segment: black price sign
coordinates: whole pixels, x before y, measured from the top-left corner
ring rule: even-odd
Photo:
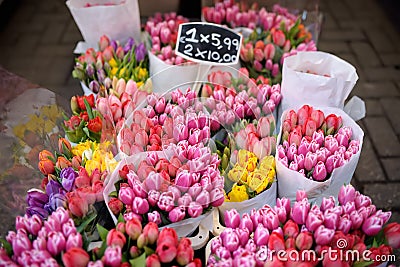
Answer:
[[[178,39],[175,51],[177,55],[192,61],[217,65],[224,65],[235,64],[238,62],[242,36],[229,29],[216,24],[199,22],[195,22],[193,23],[184,23],[179,26]]]

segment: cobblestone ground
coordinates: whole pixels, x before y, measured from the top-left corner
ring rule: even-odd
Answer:
[[[400,221],[400,100],[400,33],[391,22],[377,0],[325,0],[320,2],[320,9],[323,13],[324,19],[318,45],[319,50],[332,53],[348,61],[356,67],[360,79],[351,94],[361,97],[365,101],[367,109],[367,116],[359,122],[365,133],[363,149],[353,182],[358,189],[371,196],[377,207],[393,211],[393,220]],[[74,61],[73,49],[77,41],[81,40],[81,36],[66,6],[65,1],[55,0],[20,0],[18,5],[12,10],[8,20],[3,23],[0,34],[0,64],[9,70],[58,93],[68,99],[73,95],[82,93],[79,84],[71,75]]]

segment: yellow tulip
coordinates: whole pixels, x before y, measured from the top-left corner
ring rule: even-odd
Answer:
[[[245,185],[240,185],[235,184],[232,188],[231,192],[229,192],[228,196],[231,202],[241,202],[245,200],[248,200],[249,197],[248,196]]]

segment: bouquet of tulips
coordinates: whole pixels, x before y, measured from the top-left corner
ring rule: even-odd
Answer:
[[[98,231],[102,240],[100,246],[90,250],[84,236],[79,233],[73,221],[66,210],[60,207],[50,215],[45,222],[36,215],[30,216],[16,216],[16,231],[10,231],[4,240],[0,240],[3,245],[0,249],[0,265],[5,266],[64,266],[68,267],[107,266],[113,267],[122,266],[156,266],[165,265],[202,267],[201,259],[194,258],[194,251],[188,238],[179,239],[174,229],[165,228],[160,231],[155,223],[149,223],[143,227],[140,221],[135,218],[120,221],[115,228],[108,230],[98,225]]]
[[[220,206],[224,200],[224,180],[218,169],[219,161],[217,155],[212,153],[210,148],[205,146],[201,143],[190,145],[186,139],[174,144],[170,144],[168,148],[158,152],[150,152],[138,154],[124,159],[112,175],[104,194],[113,215],[123,214],[126,218],[133,217],[139,218],[142,223],[154,222],[161,226],[182,221],[187,218],[196,218],[210,210],[210,208]],[[187,235],[196,227],[200,221],[196,219],[197,225],[190,227],[189,232],[181,235]],[[179,228],[179,223],[176,231],[186,231]]]
[[[135,40],[131,38],[127,41],[125,45],[121,45],[118,41],[111,40],[106,36],[101,36],[99,43],[99,50],[97,51],[93,48],[89,48],[85,53],[76,58],[76,61],[74,69],[72,73],[73,77],[78,79],[95,94],[106,95],[108,94],[108,89],[111,87],[114,76],[118,79],[122,78],[126,81],[133,80],[137,83],[137,87],[141,87],[149,77],[148,68],[148,60],[147,51],[143,43],[135,44]]]
[[[320,110],[304,104],[297,112],[294,110],[288,110],[283,113],[280,137],[280,144],[277,148],[276,158],[277,162],[278,183],[281,185],[279,191],[280,196],[294,197],[293,193],[295,188],[308,190],[309,197],[315,197],[313,190],[321,190],[323,187],[323,195],[331,194],[336,196],[341,184],[351,182],[343,179],[351,179],[356,167],[359,158],[362,145],[363,133],[360,127],[347,115],[343,111],[333,108],[323,108]],[[321,200],[321,194],[318,199]]]
[[[338,196],[340,202],[336,203],[334,197],[324,198],[320,206],[310,204],[304,191],[297,191],[296,200],[291,206],[290,200],[285,198],[278,198],[274,207],[267,205],[258,210],[254,209],[249,213],[240,214],[234,209],[225,212],[225,228],[222,233],[211,241],[211,253],[206,266],[280,266],[291,264],[299,264],[303,266],[377,266],[395,250],[400,247],[400,224],[396,223],[387,224],[392,213],[376,209],[370,198],[355,190],[351,185],[341,187]]]
[[[99,142],[101,138],[103,126],[103,121],[101,116],[95,108],[95,102],[94,95],[90,94],[89,96],[73,96],[71,99],[71,107],[73,115],[69,118],[65,117],[64,123],[64,127],[65,133],[67,137],[71,142],[76,143],[82,142],[86,140],[90,140]]]

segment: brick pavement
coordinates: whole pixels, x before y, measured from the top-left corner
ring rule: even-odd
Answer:
[[[367,116],[360,123],[365,132],[365,142],[358,167],[353,181],[357,188],[371,196],[378,207],[394,211],[393,219],[400,220],[400,202],[399,198],[400,182],[400,73],[400,35],[376,0],[325,0],[320,2],[320,8],[324,15],[324,20],[318,46],[320,50],[335,54],[355,65],[360,78],[352,93],[365,99],[367,107]],[[71,77],[74,57],[72,51],[77,41],[81,40],[80,34],[66,6],[65,1],[55,0],[21,0],[0,32],[0,64],[10,70],[60,94],[68,99],[73,95],[81,93],[79,83]]]

